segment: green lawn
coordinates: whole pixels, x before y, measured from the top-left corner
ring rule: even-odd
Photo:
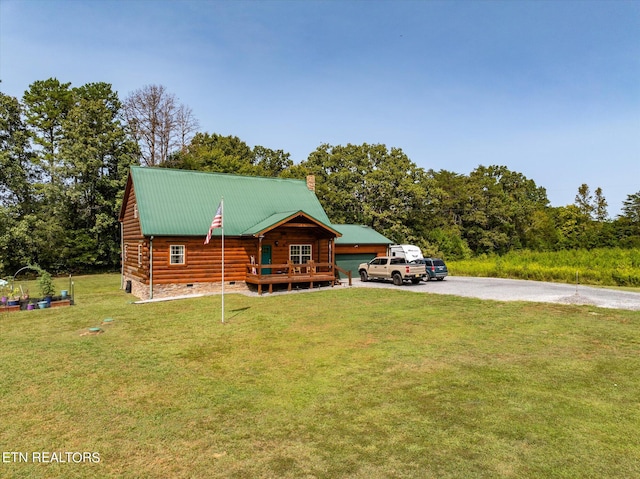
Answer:
[[[119,276],[76,277],[76,307],[0,315],[0,478],[461,478],[640,478],[640,313],[579,306],[497,302],[386,290],[342,287],[315,293],[257,297],[226,295],[226,324],[220,324],[220,296],[140,305],[129,304],[133,298],[118,290]],[[101,462],[33,463],[33,453],[95,452]],[[101,335],[84,334],[107,317],[115,319]],[[6,452],[24,452],[30,462],[19,462]]]

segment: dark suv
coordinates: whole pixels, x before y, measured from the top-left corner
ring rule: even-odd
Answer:
[[[427,275],[425,277],[426,281],[434,279],[441,281],[448,275],[448,270],[445,263],[442,259],[434,258],[424,258],[415,260],[411,263],[417,263],[425,265]]]

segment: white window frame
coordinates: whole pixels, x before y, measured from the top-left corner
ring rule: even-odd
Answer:
[[[289,250],[289,257],[290,261],[294,264],[302,264],[309,263],[312,258],[312,244],[291,244]]]
[[[137,219],[138,217],[138,207],[137,203],[134,203],[133,208],[133,213],[134,219]]]
[[[186,245],[170,245],[169,250],[169,260],[170,258],[169,265],[186,265]]]
[[[138,266],[141,267],[143,262],[143,256],[142,254],[143,250],[143,246],[142,244],[138,244]]]

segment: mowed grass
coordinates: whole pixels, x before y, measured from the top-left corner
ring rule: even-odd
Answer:
[[[116,274],[76,278],[76,307],[0,315],[0,451],[98,452],[100,463],[66,463],[0,462],[0,478],[532,478],[640,477],[640,316],[638,312],[530,303],[503,303],[390,290],[338,287],[319,292],[261,297],[226,295],[226,324],[220,324],[220,296],[150,304],[130,305],[131,297],[118,290],[120,278]],[[115,319],[100,335],[84,334],[107,317]]]

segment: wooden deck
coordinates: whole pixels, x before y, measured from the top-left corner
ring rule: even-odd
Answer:
[[[319,283],[329,283],[333,286],[336,280],[335,267],[330,263],[317,263],[313,262],[302,264],[295,264],[291,263],[262,265],[250,264],[247,265],[246,283],[257,285],[258,290],[258,294],[262,294],[262,289],[263,285],[268,285],[269,293],[272,293],[274,284],[288,284],[288,291],[291,291],[292,285],[301,283],[308,284],[310,288]]]

